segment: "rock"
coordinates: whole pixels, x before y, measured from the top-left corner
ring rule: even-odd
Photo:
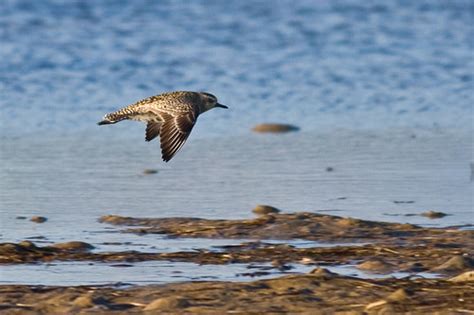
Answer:
[[[30,249],[35,249],[37,248],[35,244],[33,242],[29,241],[21,241],[21,242],[17,244],[23,247],[23,248]]]
[[[435,219],[442,218],[446,216],[447,216],[447,214],[442,212],[432,211],[433,210],[429,211],[428,211],[421,214],[421,216],[427,217],[431,219]]]
[[[417,273],[422,272],[427,270],[427,269],[422,263],[418,262],[414,262],[412,263],[408,263],[402,271],[406,272]]]
[[[383,260],[379,259],[370,259],[368,260],[363,262],[357,265],[357,268],[363,270],[372,271],[370,272],[386,273],[392,271],[394,267],[392,264],[388,263]]]
[[[360,224],[361,220],[348,217],[346,218],[342,218],[338,220],[336,224],[343,227],[356,226]]]
[[[251,211],[254,213],[258,215],[265,215],[272,214],[276,214],[280,212],[280,210],[271,206],[265,205],[258,205]]]
[[[326,167],[326,171],[329,172],[335,171],[334,170],[334,168],[332,167]]]
[[[159,298],[155,300],[150,303],[143,309],[144,311],[165,310],[170,310],[178,308],[185,308],[189,306],[190,306],[189,302],[185,299],[181,297],[177,297],[171,296],[172,297],[167,297]]]
[[[285,264],[285,262],[283,261],[277,260],[273,260],[271,263],[271,264],[274,268],[279,270],[280,271],[284,271],[291,270],[293,267],[290,265]]]
[[[269,123],[262,123],[264,124],[259,124],[255,126],[255,127],[251,129],[255,132],[266,133],[282,133],[287,132],[298,131],[299,129],[298,127],[291,125],[287,124]]]
[[[448,281],[455,282],[474,282],[474,271],[468,271],[461,274],[449,279]]]
[[[267,224],[271,224],[275,222],[275,217],[272,215],[263,215],[253,220],[252,222],[256,224],[263,225]]]
[[[384,300],[381,300],[374,302],[367,305],[365,308],[366,311],[370,310],[370,309],[379,307],[383,306],[388,303],[388,302]]]
[[[320,277],[331,278],[338,276],[338,274],[336,273],[334,273],[325,268],[316,268],[311,271],[310,270],[310,274],[315,275]]]
[[[298,262],[304,265],[310,265],[315,263],[316,262],[312,259],[308,257],[304,257]],[[314,271],[317,269],[312,270]]]
[[[74,306],[82,308],[86,308],[93,307],[97,305],[102,305],[106,307],[108,307],[112,305],[109,301],[109,300],[101,296],[95,296],[94,298],[94,294],[93,292],[89,292],[79,297],[78,297],[71,302]]]
[[[446,272],[461,271],[472,268],[474,267],[474,263],[472,259],[471,258],[459,255],[457,255],[452,257],[444,263],[432,269],[434,271],[442,271]]]
[[[85,294],[85,295],[77,297],[76,299],[72,301],[72,304],[75,306],[82,308],[86,308],[94,306],[95,304],[94,302],[91,294]]]
[[[38,216],[34,216],[30,218],[30,221],[37,223],[43,223],[47,221],[47,218],[46,217]]]
[[[411,294],[404,289],[402,288],[400,288],[387,296],[386,300],[390,302],[401,302],[408,299]]]
[[[116,215],[105,215],[101,217],[100,216],[99,222],[103,223],[114,224],[130,224],[130,221],[133,219],[128,217],[123,217]]]
[[[154,169],[145,169],[143,172],[143,174],[147,175],[156,174],[158,173],[158,170]]]
[[[50,247],[61,250],[70,251],[87,251],[93,249],[95,247],[88,243],[79,241],[70,241],[72,242],[58,243],[54,244],[50,246]]]

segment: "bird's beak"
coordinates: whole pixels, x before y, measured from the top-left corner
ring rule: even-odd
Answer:
[[[228,107],[222,104],[218,103],[214,106],[217,107],[228,109]]]

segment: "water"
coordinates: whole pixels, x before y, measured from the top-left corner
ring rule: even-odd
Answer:
[[[0,2],[0,239],[15,242],[40,235],[44,243],[83,239],[101,248],[103,242],[123,242],[114,251],[156,242],[154,250],[165,251],[213,246],[213,241],[184,244],[156,235],[150,239],[115,233],[116,229],[95,221],[104,214],[151,217],[190,216],[212,218],[245,218],[251,216],[250,210],[258,203],[270,204],[287,211],[327,211],[336,215],[438,226],[472,224],[474,206],[471,166],[474,160],[472,105],[474,101],[473,6],[472,1],[277,1],[273,2],[218,1],[32,1],[8,0]],[[102,128],[95,125],[103,114],[147,96],[174,89],[205,90],[215,94],[230,110],[213,110],[201,116],[186,145],[169,164],[161,163],[158,142],[144,143],[144,126],[130,121]],[[285,135],[254,135],[249,128],[260,122],[287,122],[301,127],[302,132]],[[440,220],[405,215],[430,210],[444,211],[450,215]],[[48,222],[39,225],[16,216],[46,215]],[[143,175],[146,168],[159,169],[157,174]],[[20,274],[26,267],[10,267]]]
[[[2,267],[2,276],[0,280],[0,284],[62,285],[114,285],[119,286],[157,284],[188,281],[250,281],[273,278],[284,275],[307,273],[316,268],[314,265],[288,264],[289,271],[281,271],[268,264],[241,264],[215,265],[197,265],[192,263],[160,261],[150,261],[130,264],[109,264],[93,262],[58,262],[43,264],[6,265]],[[366,272],[358,269],[353,265],[343,265],[339,266],[322,266],[330,271],[341,275],[368,279],[416,277],[431,278],[438,278],[439,274],[424,272],[417,273],[399,272],[381,274]]]

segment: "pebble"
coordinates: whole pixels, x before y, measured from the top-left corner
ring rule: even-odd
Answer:
[[[173,309],[178,308],[184,308],[189,306],[190,305],[188,301],[186,299],[178,297],[170,296],[172,297],[167,297],[159,298],[155,300],[150,303],[143,309],[144,311],[165,310]]]
[[[255,126],[255,127],[251,129],[255,132],[264,133],[282,133],[287,132],[298,131],[299,127],[287,124],[269,123],[262,123],[264,124],[259,124]]]
[[[338,274],[336,273],[334,273],[325,268],[316,268],[311,271],[310,270],[310,275],[311,274],[322,277],[327,277],[332,278],[338,276]]]
[[[36,246],[33,242],[29,241],[21,241],[21,242],[17,244],[21,246],[24,248],[32,249],[37,247]]]
[[[86,308],[94,306],[95,304],[94,302],[91,294],[88,293],[84,295],[78,297],[74,300],[72,302],[73,305],[82,308]]]
[[[251,211],[254,213],[258,215],[262,215],[275,214],[280,213],[280,210],[274,207],[266,205],[258,205]]]
[[[454,282],[474,282],[474,271],[468,271],[461,274],[449,279],[449,281]]]
[[[442,218],[446,216],[447,216],[447,214],[442,212],[432,211],[433,210],[429,211],[428,211],[421,214],[421,216],[427,217],[431,219],[435,219]]]
[[[158,170],[154,169],[145,169],[143,172],[143,174],[147,175],[156,174],[158,173]]]
[[[85,251],[93,249],[95,247],[88,243],[79,241],[70,241],[72,242],[58,243],[54,244],[50,246],[50,247],[61,250],[74,251]]]
[[[38,216],[34,216],[30,218],[30,221],[37,223],[43,223],[47,221],[47,218],[46,217]]]
[[[363,262],[357,265],[357,268],[362,270],[366,270],[374,272],[382,272],[380,273],[390,272],[393,268],[394,266],[380,259],[370,259],[368,260]]]
[[[402,288],[400,288],[387,296],[386,300],[390,302],[400,302],[408,299],[411,294],[404,289]]]
[[[453,271],[459,271],[467,269],[472,268],[474,267],[474,262],[471,258],[458,255],[452,257],[444,263],[432,269],[432,270],[437,271],[444,271],[448,272]]]

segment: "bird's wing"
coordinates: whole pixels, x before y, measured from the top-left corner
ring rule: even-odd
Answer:
[[[162,127],[162,122],[156,121],[149,121],[147,124],[146,131],[146,135],[145,139],[146,141],[150,141],[159,136],[161,125]]]
[[[188,137],[195,123],[197,117],[195,116],[194,112],[190,111],[188,112],[175,113],[175,115],[165,114],[162,115],[164,121],[159,131],[160,135],[161,148],[162,152],[162,157],[165,162],[168,162],[184,144]]]

